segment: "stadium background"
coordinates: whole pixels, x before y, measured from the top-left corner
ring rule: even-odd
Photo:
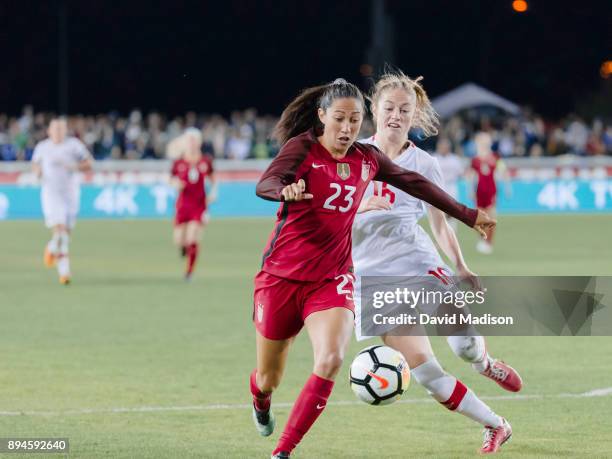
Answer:
[[[2,26],[2,37],[21,37],[22,46],[8,46],[6,57],[11,64],[0,94],[0,437],[69,436],[72,457],[267,457],[274,444],[257,436],[251,424],[246,376],[255,362],[251,313],[252,283],[277,205],[256,199],[253,184],[276,149],[264,136],[283,105],[302,87],[343,76],[363,84],[387,61],[412,75],[421,74],[432,98],[472,81],[519,106],[518,111],[468,100],[468,106],[444,121],[443,132],[468,162],[472,133],[483,128],[494,132],[512,174],[512,194],[507,197],[501,184],[498,238],[493,256],[477,254],[474,233],[460,227],[459,236],[471,269],[483,275],[612,275],[612,182],[609,43],[605,34],[609,5],[529,1],[526,13],[513,12],[511,0],[496,8],[482,1],[469,8],[459,2],[388,2],[311,2],[307,11],[265,2],[259,8],[237,1],[186,4],[184,8],[130,1],[122,10],[67,1],[0,6],[3,16],[18,19]],[[493,337],[488,345],[520,370],[527,382],[523,393],[507,396],[456,359],[441,340],[432,340],[440,361],[512,421],[516,434],[502,455],[509,457],[610,457],[612,340],[608,337],[511,338]],[[340,376],[328,410],[297,451],[295,457],[472,457],[480,442],[478,427],[429,403],[423,389],[413,385],[400,403],[381,410],[358,404]],[[97,157],[94,172],[83,179],[81,216],[71,246],[75,279],[70,288],[62,288],[42,264],[42,250],[49,235],[40,220],[39,189],[26,162],[51,112],[68,112],[71,128]],[[167,184],[169,161],[163,158],[165,141],[192,123],[211,134],[208,150],[214,154],[222,186],[203,240],[203,255],[191,285],[182,281],[182,263],[170,241],[173,191]],[[281,425],[311,366],[310,346],[302,335],[293,347],[285,379],[275,398]],[[317,52],[311,55],[301,38],[312,36]],[[311,29],[318,17],[332,36]],[[275,48],[278,35],[287,36],[287,49]],[[271,115],[250,116],[249,105]],[[177,33],[173,37],[159,38],[167,28]],[[403,39],[408,23],[412,28],[411,40]],[[150,69],[151,78],[139,78],[143,68]],[[222,71],[212,72],[208,63],[215,62]],[[27,18],[31,33],[21,33]],[[350,356],[362,347],[352,342]],[[464,183],[461,198],[469,197]]]

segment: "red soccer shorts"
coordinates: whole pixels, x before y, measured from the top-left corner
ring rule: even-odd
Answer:
[[[255,277],[254,303],[253,318],[256,328],[260,334],[269,339],[276,340],[288,339],[298,334],[304,324],[305,319],[312,313],[336,307],[344,307],[354,313],[353,292],[353,286],[354,278],[352,274],[341,275],[333,279],[327,279],[315,282],[296,281],[275,276],[261,270]]]
[[[181,206],[176,209],[175,221],[175,225],[183,224],[191,221],[195,221],[201,223],[203,222],[203,215],[206,210],[206,206]]]
[[[476,204],[478,208],[485,209],[495,205],[496,199],[496,193],[489,193],[491,192],[484,193],[476,193]]]

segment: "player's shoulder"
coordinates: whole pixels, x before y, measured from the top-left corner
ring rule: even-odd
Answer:
[[[297,149],[301,148],[309,150],[313,144],[317,142],[316,136],[313,130],[311,129],[295,136],[291,138],[284,144],[283,143],[282,149]]]
[[[85,147],[85,145],[83,141],[78,138],[73,136],[68,136],[70,137],[66,137],[65,142],[66,145],[70,146]]]
[[[410,154],[401,156],[400,157],[400,161],[402,157],[404,158],[412,158],[416,159],[416,163],[424,170],[429,170],[440,166],[436,157],[425,150],[417,146],[412,142],[410,142],[409,145],[405,151]]]
[[[376,144],[374,137],[369,137],[367,138],[361,139],[357,141],[353,144],[354,149],[362,154],[367,157],[375,157],[383,154]]]
[[[51,143],[51,139],[47,138],[38,142],[35,146],[36,149],[43,149],[50,145]]]

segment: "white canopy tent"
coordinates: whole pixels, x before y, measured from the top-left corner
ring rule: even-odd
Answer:
[[[462,110],[480,106],[493,106],[515,115],[520,112],[519,106],[508,100],[484,88],[473,83],[466,83],[432,100],[433,105],[435,109],[442,118],[448,118],[457,112]]]

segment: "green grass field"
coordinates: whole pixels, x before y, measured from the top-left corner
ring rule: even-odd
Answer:
[[[1,222],[0,232],[0,437],[69,437],[72,457],[159,457],[268,458],[283,427],[291,404],[311,370],[312,361],[307,337],[301,334],[292,350],[285,379],[274,397],[279,424],[272,438],[259,438],[252,424],[247,376],[255,363],[254,330],[251,321],[252,282],[272,220],[213,220],[204,237],[204,251],[195,277],[189,285],[181,279],[183,265],[171,243],[171,223],[163,221],[81,221],[77,227],[71,248],[74,282],[68,288],[58,285],[55,271],[42,267],[42,249],[49,235],[41,222]],[[525,382],[524,397],[508,395],[453,356],[443,339],[432,339],[440,362],[488,401],[492,408],[512,422],[515,436],[503,449],[500,457],[612,457],[612,396],[578,397],[569,396],[612,386],[612,338],[515,338],[495,337],[488,340],[489,351],[520,369]],[[423,389],[414,383],[400,403],[385,407],[372,407],[356,403],[347,382],[346,362],[326,411],[296,451],[294,458],[474,457],[481,442],[480,426],[431,402]],[[463,228],[460,233],[467,259],[474,270],[482,275],[612,275],[612,216],[565,216],[501,217],[495,256],[487,257],[474,253],[475,235]],[[350,356],[366,345],[351,343]]]

